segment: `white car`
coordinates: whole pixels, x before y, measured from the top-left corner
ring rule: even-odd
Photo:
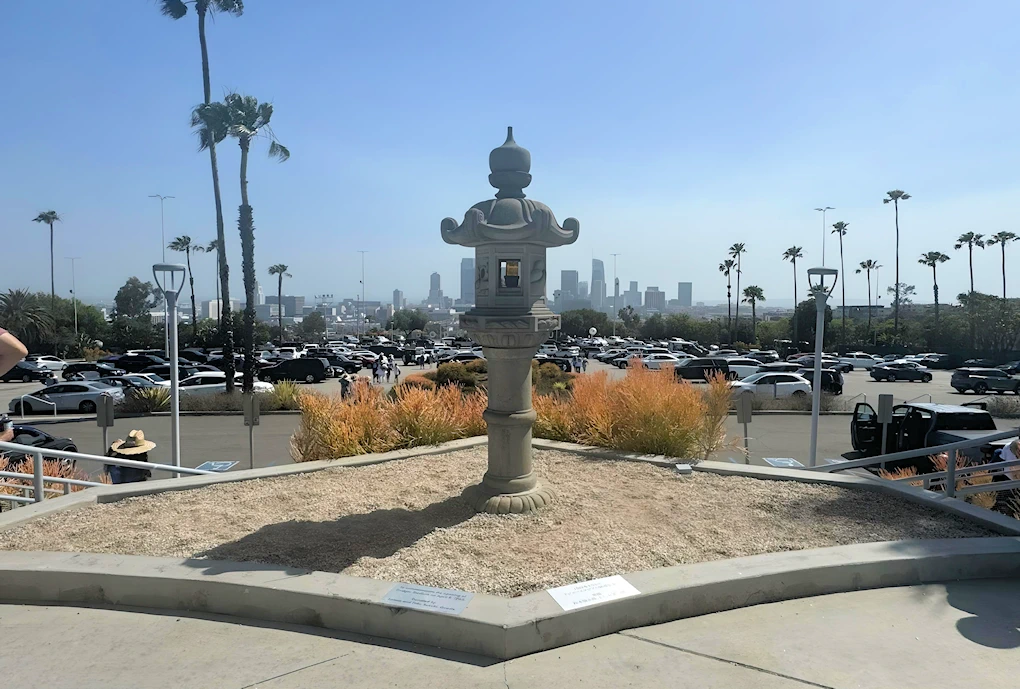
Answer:
[[[200,372],[180,382],[180,394],[191,396],[211,395],[225,392],[226,373],[220,372]],[[259,393],[271,392],[275,387],[270,383],[256,380],[253,385],[254,392]],[[235,375],[236,384],[240,386],[243,376],[239,373]]]
[[[742,380],[735,381],[730,384],[735,394],[751,393],[764,398],[783,398],[809,396],[812,392],[810,382],[802,376],[794,373],[774,373],[765,372],[753,374]]]
[[[758,372],[762,364],[760,361],[744,357],[729,357],[726,361],[731,373],[735,374],[737,379],[742,379]]]
[[[51,371],[61,371],[68,365],[65,361],[53,355],[47,355],[31,354],[26,357],[25,360],[36,364]]]
[[[838,358],[838,362],[849,364],[856,368],[861,368],[869,370],[877,364],[884,363],[884,360],[879,357],[863,352],[853,352]]]
[[[158,385],[169,387],[170,385],[170,381],[157,374],[135,373],[137,374],[130,374],[130,377],[136,377],[145,378]]]
[[[291,359],[298,358],[299,355],[295,347],[282,347],[277,350],[276,355],[278,358],[288,360]]]
[[[682,359],[671,354],[655,353],[641,359],[642,364],[649,369],[660,369],[664,366],[671,366],[675,367],[681,363]]]

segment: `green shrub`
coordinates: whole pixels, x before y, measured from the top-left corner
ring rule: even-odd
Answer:
[[[299,398],[301,394],[315,394],[313,393],[304,393],[298,384],[292,381],[280,381],[275,383],[273,391],[260,395],[260,408],[262,411],[277,410],[295,410],[299,408]]]
[[[436,370],[434,380],[437,386],[450,385],[455,385],[464,390],[473,390],[477,387],[478,377],[475,373],[468,370],[464,364],[456,362],[440,364]]]
[[[467,363],[465,366],[466,370],[472,373],[479,374],[487,374],[488,371],[487,366],[487,360],[483,359],[477,359]]]
[[[168,387],[160,386],[148,388],[132,388],[127,391],[123,401],[118,405],[118,409],[126,413],[149,413],[161,411],[168,411],[170,407],[170,391]]]
[[[538,394],[555,395],[569,391],[572,387],[576,374],[565,372],[554,363],[546,363],[540,364],[536,359],[532,364],[532,384]]]

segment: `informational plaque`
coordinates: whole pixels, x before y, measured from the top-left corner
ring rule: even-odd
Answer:
[[[397,584],[383,597],[382,602],[390,605],[451,615],[460,615],[474,594],[463,591],[407,584]]]
[[[562,609],[567,611],[640,594],[638,590],[621,576],[617,575],[609,577],[572,584],[547,590]]]

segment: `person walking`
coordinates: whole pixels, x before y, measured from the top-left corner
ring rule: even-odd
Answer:
[[[401,376],[401,371],[397,363],[395,361],[392,366],[393,370],[394,380],[394,385],[399,384],[400,374]]]
[[[586,372],[588,363],[588,361],[587,357],[585,357],[581,359],[582,369],[582,371]]]
[[[385,361],[383,365],[385,373],[386,381],[388,384],[390,381],[392,367],[392,363],[389,361]]]

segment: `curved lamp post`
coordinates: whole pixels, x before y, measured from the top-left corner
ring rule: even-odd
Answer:
[[[816,464],[818,422],[820,409],[822,352],[824,335],[824,317],[827,300],[835,286],[838,269],[820,267],[807,270],[811,294],[814,296],[816,308],[816,325],[813,378],[812,383],[812,411],[809,464],[813,468]],[[828,277],[832,278],[832,286],[826,287],[825,282]]]
[[[179,421],[180,416],[179,397],[179,375],[178,364],[179,360],[177,338],[178,334],[177,319],[177,300],[184,286],[186,270],[185,266],[181,264],[158,263],[153,265],[153,276],[166,301],[168,318],[167,324],[169,354],[171,369],[170,401],[171,405],[171,452],[173,465],[180,467],[180,444]],[[180,477],[178,473],[173,477]]]
[[[549,206],[525,197],[524,190],[530,183],[531,153],[515,143],[510,127],[505,142],[489,154],[490,184],[498,190],[494,198],[480,202],[468,209],[461,223],[450,217],[441,222],[441,234],[446,243],[475,248],[475,307],[460,317],[460,324],[482,347],[488,363],[488,406],[483,415],[488,427],[488,468],[481,482],[465,490],[464,496],[476,510],[499,514],[529,512],[542,507],[555,497],[552,490],[539,484],[532,467],[532,427],[536,414],[532,406],[531,367],[534,354],[552,331],[560,328],[560,317],[550,311],[546,303],[546,249],[575,242],[579,234],[579,222],[569,217],[559,226]]]

